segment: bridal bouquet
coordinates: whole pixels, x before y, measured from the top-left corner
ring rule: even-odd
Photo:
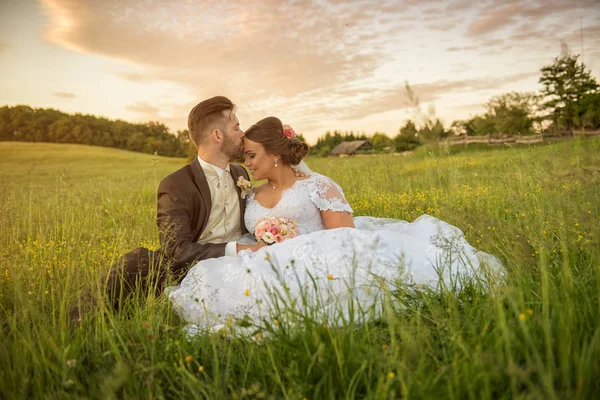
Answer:
[[[296,222],[286,217],[264,217],[259,220],[254,231],[254,235],[258,241],[267,244],[280,243],[287,239],[288,239],[298,236],[299,232],[296,226]]]

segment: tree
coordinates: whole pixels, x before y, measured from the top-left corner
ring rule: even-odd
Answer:
[[[583,62],[579,61],[579,55],[571,55],[567,53],[566,47],[563,47],[563,55],[555,58],[553,64],[541,68],[542,75],[539,81],[544,87],[542,93],[545,97],[544,109],[548,112],[548,118],[552,120],[552,125],[555,130],[565,130],[570,132],[576,127],[582,128],[584,124],[582,118],[588,110],[582,109],[581,100],[587,95],[597,93],[599,85]]]
[[[306,143],[306,141],[302,134],[296,134],[295,139],[299,141],[299,142]]]
[[[467,123],[469,123],[465,120],[456,120],[451,123],[450,129],[451,133],[455,136],[462,136],[467,134]]]
[[[417,137],[417,130],[415,124],[411,120],[407,120],[404,126],[400,127],[398,134],[394,139],[394,147],[397,152],[411,151],[421,145],[420,141]]]
[[[0,140],[33,141],[47,141],[61,143],[74,143],[119,148],[136,151],[143,151],[151,153],[157,151],[160,155],[181,157],[185,156],[187,142],[179,140],[182,137],[171,134],[166,126],[161,123],[151,122],[144,124],[133,124],[118,120],[112,121],[106,118],[80,114],[71,115],[52,109],[34,109],[28,106],[20,106],[10,107],[6,106],[0,108]]]
[[[600,93],[590,93],[583,96],[581,100],[580,105],[581,114],[579,120],[581,126],[585,129],[596,129],[600,128]]]
[[[466,134],[470,136],[484,136],[490,134],[496,134],[497,132],[496,126],[492,118],[487,114],[483,116],[476,116],[467,121],[465,125]]]
[[[402,136],[408,137],[412,137],[413,138],[417,136],[417,129],[415,125],[411,120],[407,120],[404,126],[402,126],[399,130],[398,134]]]
[[[186,128],[185,130],[181,130],[177,131],[177,138],[184,148],[187,159],[190,161],[196,156],[198,152],[196,146],[191,139],[189,132]]]
[[[535,119],[535,115],[539,109],[539,96],[532,92],[524,93],[512,92],[496,96],[491,98],[487,104],[488,112],[486,116],[493,128],[490,126],[485,128],[504,134],[518,134],[525,135],[533,133],[533,123]]]
[[[449,132],[444,129],[443,125],[439,119],[434,120],[436,121],[427,121],[422,128],[418,131],[417,135],[427,141],[435,141],[448,136]]]
[[[393,140],[383,133],[379,132],[375,132],[371,139],[371,142],[375,148],[375,149],[380,150],[394,146],[393,145]]]

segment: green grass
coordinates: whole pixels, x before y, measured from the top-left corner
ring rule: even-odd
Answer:
[[[350,398],[488,398],[583,399],[596,397],[600,390],[600,222],[600,139],[584,139],[540,146],[429,155],[424,149],[413,155],[306,160],[310,167],[333,178],[343,187],[356,215],[381,216],[411,220],[426,212],[460,227],[474,246],[498,256],[507,268],[507,283],[489,294],[473,285],[458,296],[447,293],[415,293],[398,291],[390,297],[384,318],[371,324],[330,327],[308,319],[302,330],[280,322],[281,327],[260,341],[206,334],[189,341],[165,297],[137,297],[120,314],[108,313],[72,332],[65,319],[68,308],[80,290],[96,283],[118,256],[138,246],[159,247],[155,222],[155,192],[160,179],[184,164],[184,160],[76,145],[0,143],[0,398]]]

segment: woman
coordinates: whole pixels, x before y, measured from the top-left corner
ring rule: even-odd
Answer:
[[[262,247],[257,252],[241,251],[238,256],[204,260],[192,267],[180,285],[169,289],[168,294],[180,316],[197,327],[219,329],[237,318],[257,323],[287,309],[296,312],[309,312],[324,320],[362,319],[368,314],[366,310],[381,311],[382,295],[400,285],[420,286],[434,289],[442,285],[459,289],[462,279],[485,279],[489,270],[484,265],[490,266],[492,271],[500,272],[502,266],[497,259],[470,246],[459,229],[428,215],[423,216],[411,223],[396,220],[365,217],[352,217],[352,209],[345,199],[341,188],[329,178],[311,171],[302,163],[303,178],[296,176],[292,166],[298,164],[307,153],[308,146],[296,139],[293,130],[274,117],[267,117],[246,130],[244,142],[245,164],[256,181],[263,180],[267,182],[248,193],[244,219],[248,232],[254,232],[260,222],[271,217],[285,218],[295,223],[298,236],[281,242],[281,234],[273,245]]]

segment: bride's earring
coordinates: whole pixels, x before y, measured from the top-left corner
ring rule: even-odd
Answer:
[[[278,167],[278,160],[274,160],[274,167]]]

